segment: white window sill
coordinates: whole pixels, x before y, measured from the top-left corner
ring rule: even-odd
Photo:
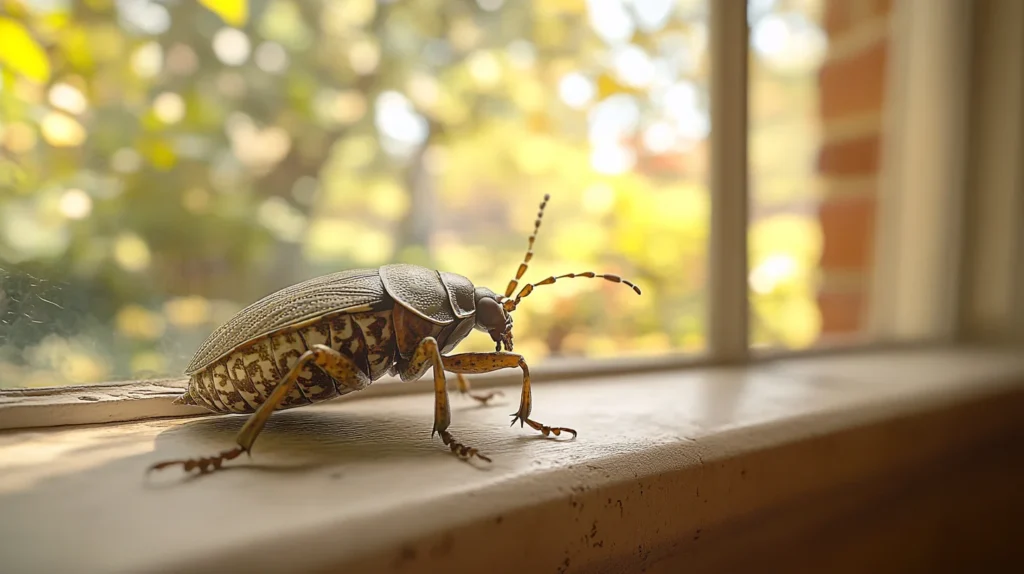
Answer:
[[[1019,449],[989,448],[1021,434],[1024,417],[1024,353],[998,350],[934,349],[781,360],[747,367],[681,369],[536,384],[534,416],[543,423],[575,427],[581,433],[575,441],[545,439],[507,423],[518,402],[518,386],[508,386],[494,406],[481,408],[453,393],[452,434],[495,459],[489,467],[458,462],[431,436],[432,398],[429,394],[385,395],[275,413],[255,445],[252,460],[236,459],[225,472],[190,480],[172,469],[143,480],[146,466],[161,459],[216,452],[230,446],[245,417],[178,418],[115,424],[7,430],[0,435],[0,553],[5,573],[35,572],[414,571],[620,571],[620,567],[658,571],[714,571],[758,564],[786,549],[828,566],[829,550],[795,544],[817,528],[859,516],[856,530],[876,532],[860,510],[881,500],[902,530],[882,541],[901,544],[905,554],[944,543],[935,531],[914,529],[914,517],[928,518],[935,501],[946,519],[968,507],[944,486],[972,484],[990,493],[1017,492],[1024,469]],[[970,471],[998,463],[1001,472],[974,476]],[[974,532],[986,527],[974,520],[961,526]],[[169,402],[172,393],[166,389],[153,401]],[[953,464],[972,452],[972,464]]]

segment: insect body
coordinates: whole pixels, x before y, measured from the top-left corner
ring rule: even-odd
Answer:
[[[587,272],[550,277],[537,283],[526,285],[512,297],[527,268],[548,196],[544,196],[524,261],[502,295],[475,285],[464,276],[407,264],[386,265],[378,269],[357,269],[321,276],[281,290],[248,306],[215,331],[197,351],[185,374],[191,376],[187,390],[174,402],[201,406],[218,413],[252,413],[237,437],[238,446],[214,456],[161,462],[150,469],[177,465],[206,472],[220,468],[223,462],[250,450],[271,412],[318,402],[363,389],[387,373],[406,381],[418,379],[432,367],[435,397],[434,431],[453,452],[463,457],[490,458],[459,442],[448,431],[450,416],[445,371],[457,374],[460,390],[485,403],[492,395],[473,395],[463,375],[519,367],[524,374],[520,406],[512,418],[547,435],[577,434],[572,428],[547,426],[529,418],[532,402],[529,368],[523,356],[512,353],[512,312],[535,288],[564,278],[589,277],[624,283],[639,294],[641,289],[617,276]],[[497,346],[494,353],[448,354],[474,329],[488,333]]]

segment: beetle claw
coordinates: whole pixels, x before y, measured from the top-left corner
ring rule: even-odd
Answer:
[[[213,456],[173,460],[161,462],[152,465],[147,469],[147,473],[157,470],[161,470],[170,466],[181,465],[184,471],[188,472],[194,469],[198,469],[200,474],[207,474],[221,469],[223,462],[236,458],[244,452],[251,457],[251,453],[249,449],[239,446],[234,448]]]
[[[524,423],[534,429],[540,432],[546,437],[551,435],[560,436],[563,432],[571,434],[574,440],[578,435],[577,430],[566,427],[551,427],[522,416],[514,412],[513,417],[512,425],[519,421],[522,429]]]
[[[474,456],[488,462],[493,462],[490,458],[482,454],[475,448],[463,444],[456,441],[452,435],[446,431],[440,431],[439,433],[445,445],[449,446],[450,451],[466,461]]]

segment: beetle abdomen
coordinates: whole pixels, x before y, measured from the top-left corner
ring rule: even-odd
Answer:
[[[303,354],[314,345],[326,345],[348,357],[373,380],[380,378],[392,366],[396,354],[391,310],[350,314],[344,313],[327,317],[302,329],[271,334],[233,352],[191,376],[187,392],[174,402],[181,404],[196,404],[217,412],[234,413],[251,413],[262,404]],[[300,372],[297,384],[278,408],[284,409],[334,398],[352,390],[335,381],[315,365],[308,363]]]

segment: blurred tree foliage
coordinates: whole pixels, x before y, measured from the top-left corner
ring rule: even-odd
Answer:
[[[518,267],[542,194],[553,194],[527,279],[589,269],[626,275],[645,288],[642,298],[607,282],[577,280],[539,289],[517,313],[517,349],[532,357],[701,351],[703,347],[708,200],[705,184],[707,105],[706,5],[704,1],[624,2],[617,0],[345,0],[205,0],[196,3],[146,0],[0,1],[0,386],[35,386],[178,374],[206,334],[241,307],[281,286],[338,269],[405,261],[451,270],[500,292]],[[472,336],[466,349],[491,349],[489,338]]]

